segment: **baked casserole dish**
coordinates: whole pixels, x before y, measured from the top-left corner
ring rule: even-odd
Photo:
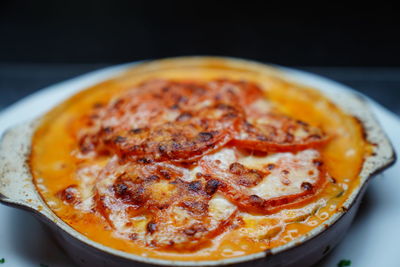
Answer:
[[[333,248],[349,226],[369,178],[394,162],[393,148],[360,97],[351,93],[323,92],[300,85],[273,67],[237,59],[202,57],[188,57],[140,63],[118,75],[80,92],[51,110],[39,119],[11,130],[3,138],[1,152],[2,181],[0,190],[3,202],[32,209],[48,224],[68,253],[82,266],[122,266],[136,264],[181,265],[221,265],[253,261],[268,266],[307,266],[316,262]],[[24,181],[27,187],[18,189],[17,180]],[[30,190],[29,197],[22,195],[20,190]]]

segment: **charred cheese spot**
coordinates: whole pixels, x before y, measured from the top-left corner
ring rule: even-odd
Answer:
[[[235,176],[233,176],[236,183],[240,185],[248,187],[257,185],[263,178],[266,174],[258,170],[252,169],[248,169],[244,166],[238,162],[234,162],[236,163],[232,163],[229,167],[229,171]]]
[[[80,198],[78,189],[77,185],[71,185],[66,188],[62,190],[58,193],[59,198],[65,202],[69,204],[71,204],[75,205],[79,203],[80,203]]]
[[[218,187],[220,184],[220,182],[219,181],[214,179],[209,179],[211,180],[208,180],[206,184],[205,191],[207,194],[212,195],[217,191]]]

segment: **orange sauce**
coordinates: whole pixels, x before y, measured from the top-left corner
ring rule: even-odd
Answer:
[[[358,176],[365,157],[371,149],[369,144],[364,140],[362,127],[356,119],[344,113],[318,91],[293,84],[276,77],[275,72],[256,65],[224,59],[207,58],[203,59],[188,59],[182,58],[143,64],[128,71],[120,76],[92,87],[76,95],[51,111],[43,118],[34,135],[30,164],[35,183],[43,198],[56,215],[82,234],[97,242],[122,251],[155,258],[179,260],[214,260],[235,257],[258,252],[287,243],[320,225],[339,209],[349,194],[359,183]],[[86,113],[97,103],[107,103],[121,92],[143,81],[156,78],[162,78],[179,80],[196,79],[205,81],[220,78],[252,81],[260,85],[265,92],[266,97],[280,108],[282,112],[313,125],[321,127],[329,135],[333,137],[329,144],[321,151],[327,170],[337,182],[336,184],[329,183],[319,197],[328,199],[326,205],[304,220],[293,220],[286,223],[283,228],[278,229],[279,234],[274,236],[274,227],[271,231],[271,237],[261,241],[248,238],[243,232],[236,230],[229,231],[215,238],[209,247],[190,253],[180,253],[160,251],[152,248],[140,246],[129,240],[122,239],[116,236],[102,217],[93,213],[83,213],[64,203],[56,196],[57,192],[76,182],[75,173],[79,160],[71,154],[78,147],[71,132],[83,126],[79,118]]]

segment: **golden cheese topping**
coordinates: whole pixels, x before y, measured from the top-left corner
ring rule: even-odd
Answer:
[[[149,63],[154,68],[138,67],[118,78],[101,84],[79,94],[48,114],[34,136],[31,160],[31,166],[37,187],[48,204],[61,218],[77,230],[98,242],[122,250],[141,255],[165,259],[206,260],[227,258],[253,253],[286,243],[319,225],[338,209],[348,193],[357,182],[358,173],[369,146],[362,137],[362,128],[355,119],[343,113],[321,95],[311,90],[298,87],[266,74],[261,78],[245,71],[231,69],[220,60],[214,60],[214,65],[193,64],[183,68],[184,58],[165,63]]]

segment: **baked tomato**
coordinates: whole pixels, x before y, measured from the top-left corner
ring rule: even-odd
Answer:
[[[310,148],[315,148],[321,146],[326,143],[327,139],[324,134],[319,128],[311,126],[303,121],[297,120],[281,114],[268,113],[258,117],[257,119],[251,119],[251,115],[249,120],[244,121],[243,120],[237,135],[233,138],[233,144],[239,147],[258,151],[269,152],[299,151]]]
[[[227,201],[221,204],[222,200],[215,196],[215,191],[209,190],[207,183],[204,179],[189,182],[187,169],[164,163],[156,163],[151,165],[129,162],[122,165],[115,157],[103,170],[96,183],[95,195],[96,203],[95,208],[108,222],[111,227],[121,235],[147,246],[178,251],[190,251],[198,249],[208,243],[212,238],[221,233],[232,223],[236,215],[236,208]]]
[[[308,203],[323,189],[327,181],[327,174],[319,157],[319,153],[315,150],[306,150],[297,154],[287,153],[280,153],[278,156],[264,157],[257,159],[257,167],[248,167],[236,161],[241,157],[235,149],[229,148],[224,149],[212,155],[206,156],[199,163],[203,171],[203,176],[211,183],[215,184],[218,190],[241,210],[246,212],[258,214],[269,214],[274,213],[284,208],[291,208]]]

